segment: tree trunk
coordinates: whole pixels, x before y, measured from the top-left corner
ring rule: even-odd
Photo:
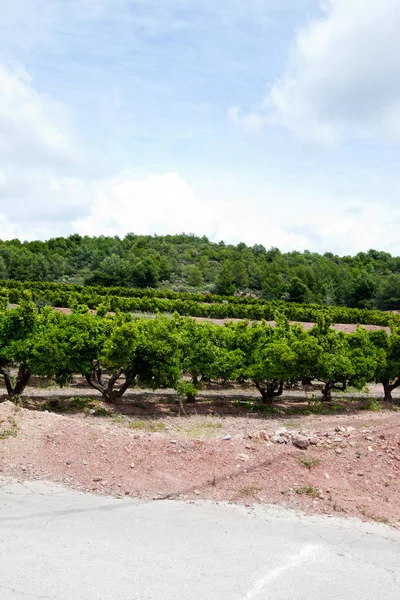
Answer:
[[[332,402],[332,391],[333,385],[330,383],[325,383],[325,385],[322,391],[322,401],[327,403]]]
[[[322,391],[322,401],[325,402],[332,402],[332,390],[335,390],[343,392],[346,391],[347,383],[345,382],[340,385],[333,382],[324,382],[324,387]]]
[[[388,380],[381,381],[384,389],[384,401],[388,402],[393,403],[394,401],[392,394],[393,391],[399,387],[400,387],[400,377],[399,377],[392,383]]]
[[[392,387],[388,381],[381,382],[383,383],[382,384],[384,389],[384,401],[391,403],[393,403],[392,391]]]
[[[5,366],[0,367],[0,374],[3,375],[8,395],[10,399],[17,398],[22,394],[29,381],[30,377],[30,373],[27,368],[25,363],[21,362],[19,366],[18,373],[15,379],[12,376],[8,368],[4,367]]]
[[[282,379],[281,381],[275,380],[267,382],[255,382],[255,384],[262,397],[263,403],[268,404],[272,404],[275,397],[281,396],[283,392],[283,387],[284,383]]]
[[[116,404],[128,388],[135,381],[136,374],[127,371],[125,374],[125,381],[119,388],[115,388],[115,384],[122,374],[124,370],[121,368],[106,381],[104,380],[101,366],[99,362],[95,362],[93,366],[92,372],[86,375],[85,378],[89,385],[101,393],[105,402],[112,404]]]
[[[313,378],[311,377],[306,376],[302,378],[301,384],[304,386],[311,386],[312,384]]]

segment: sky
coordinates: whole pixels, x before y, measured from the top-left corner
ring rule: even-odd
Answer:
[[[43,239],[70,234],[101,235],[192,233],[217,241],[255,243],[282,249],[353,254],[373,248],[400,255],[400,19],[399,0],[12,0],[0,0],[0,239]]]

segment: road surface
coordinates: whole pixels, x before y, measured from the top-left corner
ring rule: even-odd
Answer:
[[[5,600],[307,600],[393,600],[400,597],[400,533],[383,525],[365,524],[358,521],[301,516],[283,509],[258,507],[254,510],[242,507],[201,503],[193,505],[170,501],[135,502],[131,500],[92,496],[41,482],[19,483],[0,480],[0,599]]]

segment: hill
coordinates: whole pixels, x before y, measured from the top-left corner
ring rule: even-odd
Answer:
[[[7,280],[57,282],[75,283],[87,285],[116,286],[143,288],[158,288],[177,291],[210,292],[222,295],[254,295],[268,301],[283,300],[294,303],[310,303],[385,310],[400,310],[400,257],[393,257],[389,253],[372,250],[352,256],[338,256],[331,253],[320,254],[307,251],[283,253],[277,248],[268,249],[258,244],[250,247],[243,243],[237,245],[210,242],[207,238],[190,235],[144,236],[129,234],[122,239],[115,237],[83,237],[75,234],[65,238],[60,237],[44,241],[22,242],[18,240],[0,241],[0,279]]]

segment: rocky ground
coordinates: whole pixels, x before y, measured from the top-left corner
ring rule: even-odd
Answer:
[[[366,519],[400,526],[400,413],[395,411],[361,412],[347,415],[267,418],[251,415],[163,415],[150,418],[119,414],[99,417],[93,409],[90,414],[59,414],[16,407],[9,401],[0,404],[0,475],[25,480],[39,479],[60,482],[74,488],[95,493],[155,499],[169,498],[223,500],[250,505],[257,503],[279,504],[314,513],[333,515],[354,515]]]

